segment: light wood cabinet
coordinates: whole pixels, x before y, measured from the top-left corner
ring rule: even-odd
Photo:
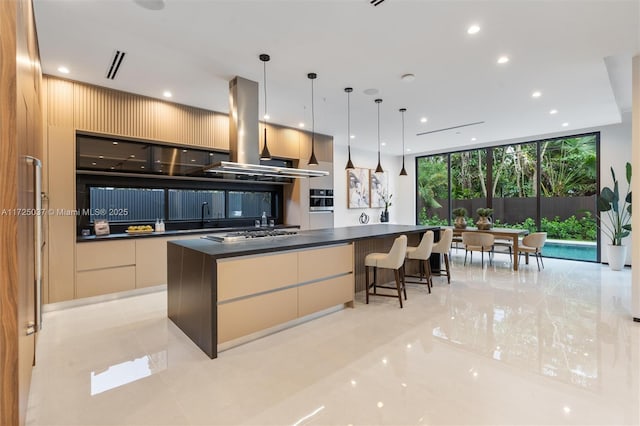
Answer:
[[[80,250],[77,250],[76,257],[76,265],[78,271],[90,270],[107,268],[119,266],[135,266],[136,261],[135,248],[135,240],[128,240],[126,241],[110,241],[86,243],[82,244]]]
[[[123,291],[132,290],[135,288],[135,266],[125,266],[95,270],[81,271],[76,274],[76,297],[79,298],[101,295]]]
[[[325,247],[271,254],[221,259],[217,260],[217,307],[218,343],[223,343],[300,318],[331,307],[352,302],[354,298],[353,244],[343,244]]]

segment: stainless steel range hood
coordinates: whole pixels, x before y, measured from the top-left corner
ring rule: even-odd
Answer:
[[[224,161],[213,164],[206,172],[286,178],[317,177],[326,176],[330,173],[325,171],[272,166],[260,164],[259,151],[259,106],[258,83],[241,77],[236,77],[228,83],[230,87],[229,98],[230,102],[229,125],[229,135],[230,161]]]

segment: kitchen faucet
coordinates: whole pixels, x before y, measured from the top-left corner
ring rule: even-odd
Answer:
[[[210,213],[210,211],[208,205],[208,201],[207,203],[206,201],[202,203],[201,210],[201,227],[205,228],[204,227],[205,223],[205,209],[208,216]]]

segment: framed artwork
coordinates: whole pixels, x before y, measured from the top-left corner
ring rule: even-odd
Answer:
[[[370,192],[369,183],[370,185],[369,169],[359,168],[354,168],[356,169],[347,170],[347,181],[348,189],[347,194],[348,208],[368,208],[370,201]]]
[[[371,172],[370,175],[370,187],[371,195],[370,197],[371,201],[370,208],[384,208],[385,204],[383,198],[387,194],[388,182],[388,176],[386,172],[378,174]]]

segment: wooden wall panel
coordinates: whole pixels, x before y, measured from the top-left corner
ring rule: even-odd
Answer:
[[[25,420],[32,366],[35,359],[35,335],[27,333],[28,325],[35,319],[34,256],[34,217],[17,214],[14,209],[29,209],[34,207],[35,195],[33,190],[34,176],[34,167],[25,161],[25,156],[42,157],[42,134],[41,75],[32,5],[28,0],[0,1],[0,181],[2,185],[0,192],[0,207],[7,210],[0,218],[0,424],[9,426],[24,424]]]
[[[48,273],[49,277],[48,299],[44,302],[51,303],[73,299],[74,295],[76,220],[76,216],[48,215],[49,230],[48,241],[49,267]],[[63,127],[49,126],[48,131],[48,149],[47,160],[49,185],[48,202],[49,208],[54,210],[63,209],[75,209],[75,133],[72,127]]]
[[[214,147],[217,149],[229,150],[229,121],[228,116],[224,114],[216,113],[215,116],[215,124],[214,128],[215,132],[214,137]]]
[[[59,126],[72,128],[74,124],[73,108],[74,104],[73,90],[74,86],[72,82],[66,80],[54,79],[47,79],[47,98],[48,108],[47,123],[52,126]]]

